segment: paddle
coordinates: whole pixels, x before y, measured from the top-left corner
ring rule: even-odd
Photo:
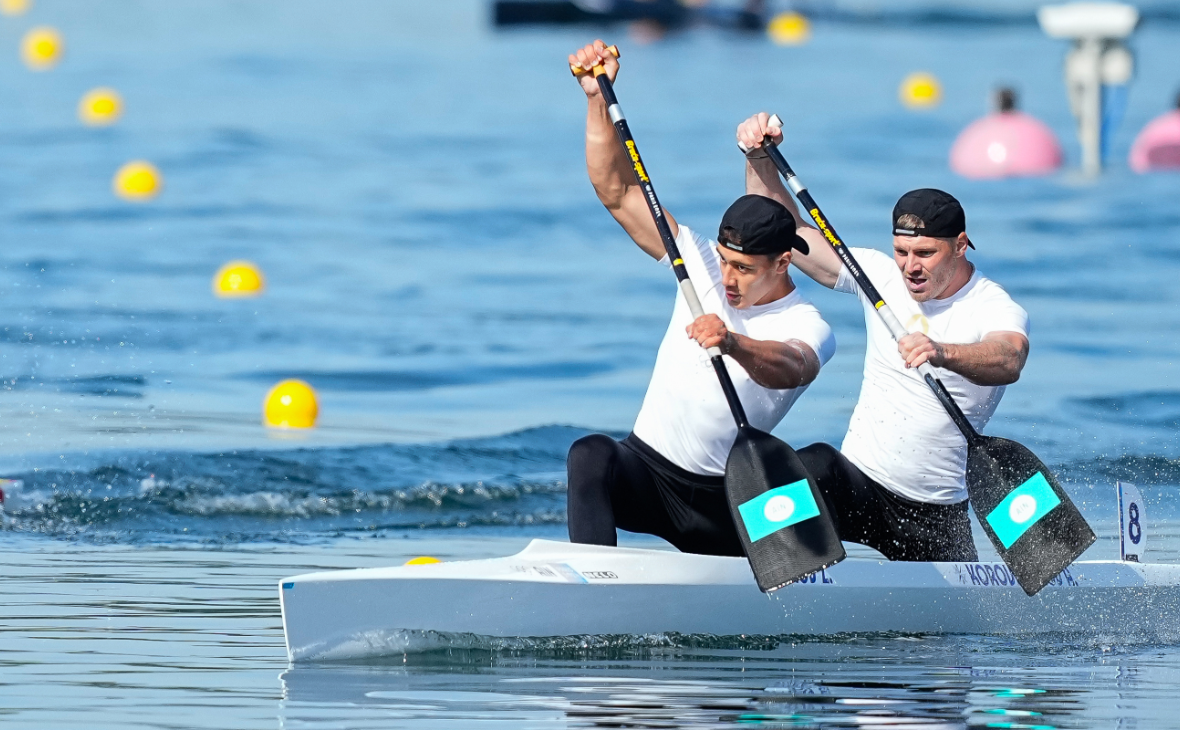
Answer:
[[[725,483],[728,503],[747,557],[760,589],[768,593],[841,561],[846,555],[820,492],[794,450],[782,441],[750,425],[718,347],[707,350],[739,432],[726,462]],[[686,301],[695,320],[705,314],[688,273],[604,67],[599,64],[592,69],[611,118],[653,218]],[[587,72],[579,66],[570,66],[576,77]],[[618,49],[612,45],[607,51],[618,58]]]
[[[917,369],[965,437],[968,445],[967,484],[969,498],[991,542],[1029,597],[1034,595],[1076,559],[1096,540],[1096,536],[1048,468],[1025,446],[1007,439],[983,436],[976,431],[930,365],[925,363]],[[795,174],[776,145],[768,137],[763,146],[790,189],[809,214],[893,335],[898,340],[908,334],[821,211],[811,195]],[[776,114],[769,119],[771,126],[782,127],[781,119]]]

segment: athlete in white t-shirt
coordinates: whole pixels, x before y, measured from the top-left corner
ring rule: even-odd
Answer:
[[[742,547],[725,498],[723,473],[737,430],[706,349],[719,346],[750,423],[765,432],[773,429],[835,351],[834,337],[817,310],[797,292],[788,272],[794,250],[807,251],[788,208],[764,196],[748,195],[733,203],[722,218],[717,242],[706,239],[665,214],[692,282],[707,314],[694,320],[684,300],[677,296],[671,320],[659,349],[651,381],[632,433],[621,442],[599,433],[574,442],[568,455],[568,523],[572,542],[616,545],[618,528],[660,536],[685,552],[742,556]],[[589,176],[601,201],[643,251],[669,266],[662,242],[628,160],[623,153],[595,80],[588,74],[579,78],[588,99],[586,151]],[[600,41],[571,55],[569,61],[588,69],[603,62],[612,81],[619,65]]]
[[[852,249],[851,253],[910,334],[896,343],[823,235],[802,217],[761,145],[765,136],[781,141],[781,130],[768,124],[768,115],[758,114],[738,126],[738,140],[748,148],[747,192],[770,196],[789,207],[798,224],[797,233],[810,243],[810,253],[794,257],[794,263],[812,279],[837,291],[859,294],[865,310],[868,339],[861,393],[840,452],[825,444],[815,444],[798,452],[829,501],[842,539],[869,545],[894,560],[973,560],[977,558],[967,512],[965,478],[967,443],[916,369],[928,361],[976,429],[982,431],[994,412],[1007,385],[1017,380],[1028,355],[1028,315],[1000,286],[983,276],[966,258],[967,248],[974,248],[965,231],[965,215],[959,202],[947,193],[927,188],[905,194],[894,207],[892,257],[871,249]]]

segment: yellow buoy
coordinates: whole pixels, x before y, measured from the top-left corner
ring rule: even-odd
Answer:
[[[31,0],[0,0],[0,13],[10,16],[22,15],[30,9],[31,5]]]
[[[124,199],[135,202],[144,202],[153,198],[158,195],[163,186],[163,179],[158,169],[149,162],[141,160],[136,160],[127,163],[120,167],[113,178],[112,185],[114,192]]]
[[[30,69],[38,71],[47,70],[53,67],[59,62],[64,51],[64,42],[59,32],[51,27],[44,26],[34,28],[27,32],[21,42],[21,54],[25,63]]]
[[[419,556],[406,562],[405,565],[421,565],[442,563],[442,561],[436,558],[428,556]]]
[[[91,126],[108,126],[117,122],[121,115],[123,105],[121,96],[112,88],[100,87],[88,91],[79,101],[77,113],[80,120],[85,124]]]
[[[264,402],[263,417],[264,426],[280,428],[314,428],[318,415],[318,404],[314,389],[307,383],[301,380],[291,379],[278,383],[267,394]]]
[[[942,96],[941,84],[935,76],[926,72],[915,72],[904,78],[899,88],[899,98],[906,107],[912,109],[927,109],[935,107],[940,103]]]
[[[773,17],[767,27],[767,33],[772,42],[778,45],[803,45],[810,39],[810,23],[806,17],[796,12],[783,12]]]
[[[260,269],[253,262],[242,260],[235,260],[227,263],[218,270],[213,279],[212,285],[215,295],[219,297],[248,297],[261,295],[265,288],[265,279]]]

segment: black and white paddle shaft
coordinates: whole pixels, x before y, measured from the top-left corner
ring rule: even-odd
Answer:
[[[1095,534],[1047,467],[1029,449],[1013,441],[979,434],[956,403],[932,366],[925,362],[918,371],[965,437],[968,448],[966,480],[969,499],[983,528],[996,550],[1029,596],[1034,595],[1079,557],[1096,539]],[[804,207],[893,335],[898,340],[908,334],[822,212],[807,189],[799,180],[776,145],[767,139],[763,145],[789,188]],[[772,126],[782,127],[776,114],[770,121]]]
[[[726,463],[725,485],[729,506],[745,551],[760,589],[768,593],[842,561],[846,554],[819,489],[791,447],[771,435],[750,426],[719,349],[714,346],[707,351],[739,431]],[[613,124],[652,215],[684,297],[694,318],[705,314],[637,148],[604,67],[600,65],[592,69]],[[585,69],[571,65],[574,75],[588,73]],[[608,51],[618,57],[617,47],[611,46]]]

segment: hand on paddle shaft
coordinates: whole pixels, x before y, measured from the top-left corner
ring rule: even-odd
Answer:
[[[846,555],[821,493],[794,450],[775,437],[751,427],[723,359],[720,345],[729,338],[719,317],[705,315],[663,210],[611,84],[618,72],[618,49],[599,40],[569,56],[570,68],[590,101],[592,111],[597,103],[604,103],[624,154],[614,159],[629,166],[643,197],[694,320],[690,332],[706,348],[737,427],[736,437],[727,459],[725,474],[726,497],[743,547],[760,589],[768,593],[841,561]],[[624,176],[612,177],[612,184],[626,185]],[[587,139],[588,157],[591,146],[591,132],[588,121]],[[603,162],[587,160],[588,166]]]
[[[927,363],[934,367],[942,367],[945,363],[945,349],[943,345],[933,340],[923,333],[910,333],[898,340],[898,349],[905,363],[907,368],[918,368]]]
[[[590,99],[602,95],[600,85],[593,73],[588,73],[584,70],[593,69],[598,66],[602,67],[608,80],[613,83],[619,71],[618,51],[615,46],[607,46],[601,39],[596,41],[569,55],[569,62],[571,69],[585,69],[579,73],[575,70],[575,76],[583,90]]]
[[[686,331],[689,337],[697,341],[703,349],[717,348],[724,354],[730,354],[733,344],[733,336],[721,319],[716,314],[706,314],[694,320],[692,324],[686,327]]]
[[[738,130],[738,145],[749,158],[769,157],[794,194],[897,341],[908,367],[916,367],[967,441],[968,451],[966,479],[969,498],[989,539],[1028,595],[1035,595],[1096,540],[1096,536],[1048,468],[1026,447],[1006,439],[982,436],[974,428],[933,369],[945,355],[945,350],[925,336],[908,333],[864,272],[779,150],[782,121],[775,115],[760,114],[743,123]]]

